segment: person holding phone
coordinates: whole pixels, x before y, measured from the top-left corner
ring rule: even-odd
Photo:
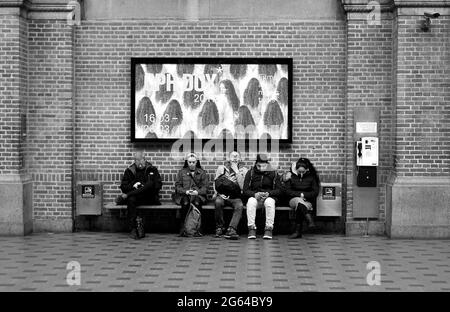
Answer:
[[[145,204],[160,205],[159,192],[162,186],[161,176],[160,175],[157,168],[145,160],[145,156],[143,152],[136,152],[134,156],[134,163],[127,168],[122,176],[120,188],[123,193],[116,200],[116,204],[127,203],[128,219],[128,224],[130,232],[130,237],[137,239],[143,238],[145,234],[142,223],[143,221],[142,217],[138,215],[137,206]]]
[[[302,237],[303,223],[304,220],[311,229],[315,228],[313,217],[316,204],[316,199],[319,194],[320,180],[319,176],[313,164],[306,158],[299,158],[297,162],[293,164],[291,171],[287,173],[285,177],[284,192],[289,201],[289,205],[292,210],[291,217],[295,222],[295,228],[293,234],[289,237],[294,239]]]
[[[209,182],[207,172],[201,168],[200,162],[197,155],[193,153],[188,153],[185,158],[184,166],[178,173],[176,182],[175,183],[175,191],[173,195],[173,199],[177,205],[181,206],[179,219],[181,224],[180,228],[182,228],[184,220],[191,204],[193,204],[201,213],[202,207],[207,201],[207,190]]]
[[[264,207],[266,216],[265,220],[264,239],[272,239],[272,235],[275,217],[275,208],[277,200],[282,195],[277,173],[272,167],[269,162],[267,155],[261,154],[263,155],[257,155],[257,158],[254,167],[248,171],[245,177],[243,188],[243,195],[248,198],[246,206],[247,210],[248,232],[248,239],[256,239],[256,226],[255,222],[257,209]]]

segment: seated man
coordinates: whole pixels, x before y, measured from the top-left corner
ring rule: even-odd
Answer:
[[[159,192],[162,186],[161,178],[157,168],[150,163],[145,161],[144,153],[140,152],[135,152],[135,162],[126,169],[123,175],[120,187],[122,191],[121,198],[126,201],[128,213],[128,222],[130,233],[130,237],[137,239],[141,238],[145,236],[142,223],[142,218],[138,216],[136,206],[146,204],[160,205],[159,196]]]
[[[207,173],[201,166],[198,156],[194,153],[188,153],[185,158],[185,161],[182,169],[178,173],[175,184],[175,191],[173,194],[173,199],[177,205],[181,206],[179,219],[180,223],[180,236],[184,236],[184,222],[190,206],[192,204],[202,213],[202,207],[207,201],[207,190],[209,182]]]
[[[267,158],[265,155],[258,155],[255,166],[246,173],[243,189],[243,193],[248,199],[246,207],[247,209],[248,229],[249,229],[248,239],[256,239],[256,228],[255,221],[257,208],[264,207],[266,216],[265,224],[264,239],[272,239],[272,234],[275,216],[275,206],[277,197],[281,195],[281,190],[278,181],[276,171],[271,167]]]
[[[229,158],[224,165],[220,165],[216,171],[215,178],[214,189],[215,193],[213,197],[215,204],[216,237],[220,237],[223,235],[225,222],[223,216],[223,210],[224,206],[231,206],[233,209],[233,215],[224,236],[227,239],[238,239],[237,228],[242,215],[243,207],[241,196],[245,176],[248,170],[241,162],[240,154],[236,151],[234,151],[229,154]]]

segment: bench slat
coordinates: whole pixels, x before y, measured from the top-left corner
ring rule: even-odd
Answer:
[[[141,205],[136,208],[140,209],[180,209],[180,207],[175,204],[171,203],[164,203],[166,204],[158,205]],[[106,210],[114,210],[127,209],[126,205],[117,205],[114,203],[109,203],[104,206]],[[206,210],[214,210],[216,206],[212,205],[205,205],[201,207]],[[280,206],[275,208],[277,209],[275,210],[280,211],[291,210],[290,207],[286,207]],[[230,207],[226,207],[225,209],[231,209]],[[246,208],[244,205],[244,209]]]

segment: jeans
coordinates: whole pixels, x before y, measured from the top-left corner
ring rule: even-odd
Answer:
[[[229,206],[233,207],[233,215],[231,220],[228,226],[237,230],[238,225],[242,216],[243,206],[242,200],[240,198],[223,200],[225,199],[221,198],[218,194],[215,200],[215,218],[216,228],[224,228],[224,224],[223,211],[224,206]]]
[[[265,222],[265,228],[273,228],[275,216],[275,200],[270,197],[266,198],[264,202],[260,201],[253,197],[249,197],[248,201],[246,206],[248,223],[248,227],[256,228],[255,222],[256,214],[256,210],[263,207],[265,208],[265,213],[266,217]]]

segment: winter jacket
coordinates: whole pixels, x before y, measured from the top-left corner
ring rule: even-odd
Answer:
[[[143,193],[149,194],[150,203],[155,204],[160,204],[159,197],[159,192],[162,186],[161,176],[160,175],[157,168],[147,161],[146,164],[143,177],[140,181],[136,176],[137,167],[134,163],[127,168],[124,173],[121,182],[120,188],[122,192],[130,196],[137,195]],[[137,182],[141,182],[144,186],[136,190],[133,186]]]
[[[192,177],[190,170],[188,167],[181,169],[178,173],[176,182],[175,183],[175,195],[178,196],[185,194],[187,190],[196,190],[198,193],[201,199],[205,204],[207,197],[207,191],[209,182],[207,172],[201,168],[196,168]]]
[[[302,192],[306,200],[314,204],[319,193],[319,184],[314,175],[308,172],[302,176],[292,173],[291,178],[284,183],[284,192],[286,196],[290,199],[294,197],[300,197]]]
[[[277,173],[273,170],[260,171],[255,166],[250,170],[248,171],[245,177],[243,189],[243,194],[246,199],[254,197],[256,192],[268,192],[269,196],[277,200],[280,195],[282,194]]]

